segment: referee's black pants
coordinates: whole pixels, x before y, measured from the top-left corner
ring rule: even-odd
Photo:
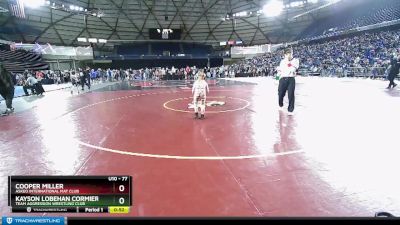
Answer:
[[[391,87],[395,87],[396,85],[394,82],[394,80],[396,76],[395,74],[389,74],[388,79],[390,82],[388,87],[391,88]]]
[[[83,91],[84,89],[85,83],[90,91],[91,84],[90,77],[82,76],[81,78],[80,76],[80,81],[82,89]]]
[[[293,77],[282,77],[279,81],[278,96],[279,94],[279,106],[282,107],[283,107],[283,101],[286,94],[286,92],[288,92],[288,96],[289,102],[288,110],[289,112],[293,112],[294,111],[295,97],[295,84],[296,86],[295,78]]]
[[[13,108],[12,107],[12,103],[14,96],[14,87],[5,89],[4,90],[1,86],[0,88],[0,95],[5,99],[6,103],[6,107],[9,109]]]

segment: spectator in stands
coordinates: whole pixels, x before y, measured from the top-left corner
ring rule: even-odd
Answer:
[[[208,68],[206,75],[207,73],[206,77],[207,75],[207,78],[211,78],[211,72]]]
[[[121,68],[120,68],[119,72],[121,80],[124,81],[126,77],[126,75],[125,71]]]
[[[172,66],[171,70],[171,74],[174,78],[176,71],[176,70],[174,66]]]
[[[44,73],[41,71],[37,71],[36,73],[36,77],[39,83],[40,82],[41,82],[42,79],[44,79]]]
[[[119,70],[115,70],[115,68],[113,71],[115,80],[118,81],[120,77]]]
[[[69,77],[71,77],[71,81],[72,85],[78,87],[79,85],[80,80],[80,76],[79,75],[76,71],[72,70],[71,72],[71,76]]]
[[[87,77],[86,70],[85,71],[80,68],[79,69],[79,73],[78,71],[79,75],[81,88],[82,91],[84,91],[84,87],[86,83],[87,85],[86,79],[87,81]]]
[[[10,73],[12,78],[13,84],[17,84],[18,74],[12,73],[13,72]]]
[[[108,81],[110,81],[111,83],[112,79],[112,75],[113,77],[112,71],[109,67],[107,70],[107,75]]]
[[[8,115],[15,111],[13,107],[12,108],[12,103],[14,96],[14,84],[12,80],[11,74],[6,71],[3,66],[4,65],[0,64],[0,95],[5,99],[6,103],[6,110],[1,114],[4,115]]]
[[[28,89],[30,89],[32,95],[36,93],[36,85],[38,82],[36,78],[31,75],[33,74],[29,74],[27,75],[28,77],[23,87],[23,90],[26,96],[29,96]]]
[[[23,74],[17,74],[16,77],[16,81],[17,81],[16,85],[18,86],[22,86],[24,85],[26,80]]]
[[[91,87],[91,78],[90,71],[90,67],[87,66],[85,70],[84,72],[83,70],[84,75],[85,83],[90,91]],[[82,89],[84,85],[85,84],[82,84]]]
[[[146,77],[149,79],[151,79],[151,74],[149,68],[146,67],[145,72]]]
[[[191,74],[190,75],[191,71],[191,70],[189,66],[186,66],[185,72],[185,76],[187,80],[189,78]]]
[[[57,71],[56,74],[55,78],[56,82],[57,85],[62,83],[63,77],[63,73],[62,75],[61,71]]]
[[[97,70],[96,72],[93,68],[90,72],[90,79],[91,81],[95,81],[97,78]]]
[[[323,75],[335,76],[352,75],[356,73],[366,76],[372,72],[372,68],[376,62],[378,66],[375,71],[376,75],[383,76],[384,67],[388,66],[387,62],[390,58],[390,52],[400,48],[400,43],[398,40],[400,36],[400,30],[394,30],[390,31],[380,31],[372,33],[362,33],[349,37],[344,37],[334,40],[326,40],[314,41],[313,43],[307,42],[300,43],[292,46],[297,57],[303,62],[300,68],[308,73],[319,73]],[[238,62],[228,67],[228,70],[233,70],[237,73],[241,73],[245,71],[253,71],[257,68],[268,71],[272,71],[278,66],[279,62],[283,55],[283,49],[280,49],[273,53],[268,53]]]

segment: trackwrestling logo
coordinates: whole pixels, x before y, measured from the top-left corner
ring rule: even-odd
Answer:
[[[2,224],[16,225],[19,224],[30,225],[45,224],[60,225],[64,225],[64,217],[3,217],[2,220]]]

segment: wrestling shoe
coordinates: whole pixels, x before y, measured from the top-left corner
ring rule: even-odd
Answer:
[[[393,87],[394,88],[398,85],[396,84],[394,84]]]
[[[200,118],[201,119],[205,119],[205,117],[203,113]]]
[[[375,217],[396,217],[390,213],[386,212],[379,212],[375,214]]]
[[[197,119],[199,118],[199,115],[196,111],[195,116],[194,118]]]
[[[1,115],[3,116],[7,116],[11,114],[12,112],[13,114],[14,108],[9,109],[8,107]]]

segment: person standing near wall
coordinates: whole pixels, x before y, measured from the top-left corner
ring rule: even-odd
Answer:
[[[5,99],[6,103],[6,109],[2,114],[2,116],[6,116],[14,112],[14,108],[12,107],[12,103],[14,96],[14,84],[12,80],[11,74],[7,72],[1,63],[0,65],[0,95]]]
[[[397,85],[398,84],[394,83],[394,80],[399,73],[400,65],[400,55],[393,55],[393,57],[391,60],[390,66],[388,74],[389,86],[386,88],[389,89],[396,87]]]

